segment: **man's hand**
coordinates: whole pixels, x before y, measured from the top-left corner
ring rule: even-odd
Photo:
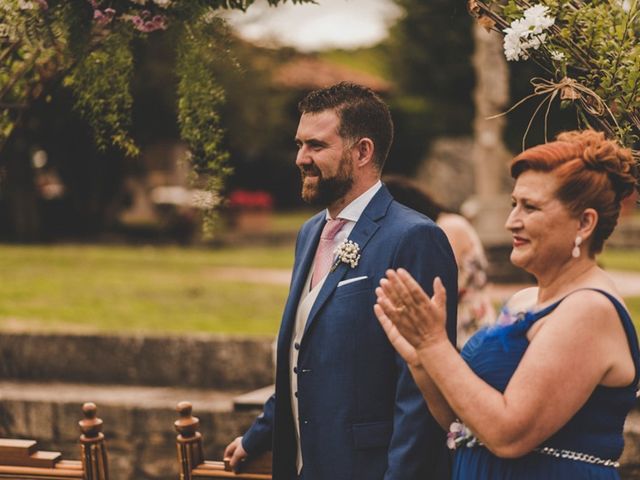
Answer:
[[[248,453],[244,449],[242,445],[242,437],[238,437],[230,443],[226,448],[224,452],[224,461],[228,460],[232,469],[235,471],[238,467],[241,461],[247,457]]]

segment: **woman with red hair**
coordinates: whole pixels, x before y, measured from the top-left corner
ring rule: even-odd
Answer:
[[[454,479],[619,479],[615,466],[623,448],[623,426],[626,416],[635,404],[640,368],[638,340],[629,314],[610,277],[597,265],[595,257],[616,225],[621,203],[637,186],[637,168],[630,152],[593,130],[560,134],[556,141],[526,150],[511,162],[511,174],[516,180],[512,195],[513,208],[505,224],[513,239],[511,262],[535,276],[538,285],[515,294],[507,303],[496,325],[477,332],[458,355],[445,333],[445,290],[437,278],[434,284],[434,295],[430,298],[405,270],[391,271],[381,281],[375,311],[392,344],[409,364],[434,417],[446,430],[451,425],[448,442],[455,450]]]

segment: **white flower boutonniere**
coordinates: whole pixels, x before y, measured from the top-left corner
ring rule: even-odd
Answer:
[[[333,271],[337,268],[340,263],[344,263],[349,264],[351,268],[355,268],[358,264],[360,257],[360,250],[359,245],[351,240],[344,240],[334,251],[335,256],[336,254],[336,259],[332,267],[331,271]]]

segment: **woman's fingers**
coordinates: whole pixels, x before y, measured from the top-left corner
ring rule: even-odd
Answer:
[[[414,308],[416,305],[415,299],[400,276],[398,271],[388,270],[387,275],[399,299],[400,303],[410,309]]]
[[[402,283],[407,293],[415,304],[422,306],[429,303],[430,299],[428,294],[423,289],[420,285],[411,275],[407,270],[400,268],[397,272],[397,277]]]
[[[388,269],[386,273],[387,278],[381,280],[380,284],[386,296],[395,306],[403,311],[406,310],[413,310],[415,306],[410,294],[405,286],[398,276],[397,272]]]
[[[380,282],[380,286],[384,293],[387,298],[394,304],[398,306],[402,305],[402,299],[401,299],[394,281],[389,275],[389,270],[387,273],[387,278],[383,278]]]
[[[391,344],[407,363],[414,365],[419,365],[419,360],[414,347],[406,340],[387,316],[380,305],[376,304],[374,307],[374,311]]]
[[[433,282],[434,294],[432,298],[432,302],[440,309],[446,309],[446,298],[447,300],[446,290],[440,278],[441,277],[436,277]]]
[[[377,305],[381,308],[383,312],[386,316],[391,322],[396,323],[398,315],[398,309],[394,303],[390,301],[388,297],[379,297],[377,301]]]

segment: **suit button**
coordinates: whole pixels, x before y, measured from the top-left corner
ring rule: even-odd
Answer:
[[[297,374],[298,373],[298,369],[299,368],[295,367],[293,369],[294,374]]]
[[[301,349],[300,348],[300,344],[296,342],[295,344],[294,342],[294,348],[297,350]]]
[[[297,398],[298,398],[298,392],[296,392],[298,391],[294,392],[294,396]]]

